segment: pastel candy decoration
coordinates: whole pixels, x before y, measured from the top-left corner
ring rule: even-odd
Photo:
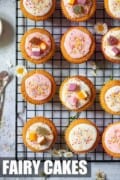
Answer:
[[[75,91],[77,88],[77,84],[72,83],[70,84],[69,85],[69,86],[68,90],[71,91]]]
[[[116,47],[113,47],[112,50],[115,56],[120,56],[120,49]]]
[[[76,0],[70,0],[67,2],[71,5],[74,5]]]
[[[79,99],[81,100],[82,99],[86,99],[87,97],[87,93],[83,90],[79,91],[77,94]]]
[[[32,55],[34,56],[38,56],[39,57],[41,53],[41,52],[40,48],[32,48]]]
[[[78,101],[78,99],[74,96],[73,96],[69,98],[69,103],[73,106],[77,107]]]
[[[78,5],[79,4],[83,4],[82,5],[86,4],[86,0],[77,0]]]
[[[111,35],[108,39],[109,44],[112,46],[113,45],[117,45],[119,41],[118,40],[116,37],[112,36]]]

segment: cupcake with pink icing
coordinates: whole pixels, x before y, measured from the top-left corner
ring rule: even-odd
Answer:
[[[94,150],[97,146],[100,138],[99,133],[99,131],[97,127],[94,123],[89,120],[85,119],[76,119],[69,125],[65,132],[65,140],[67,144],[71,151],[75,153],[75,154],[79,154],[83,153],[85,154]]]
[[[23,36],[21,40],[21,42],[20,46],[21,52],[24,58],[29,61],[35,64],[39,64],[44,63],[49,60],[51,59],[54,54],[55,50],[55,44],[54,40],[52,36],[48,31],[44,29],[35,28],[26,32]]]
[[[56,89],[56,84],[54,79],[51,74],[43,70],[34,70],[29,72],[24,76],[24,77],[22,81],[21,88],[21,92],[22,94],[24,99],[30,103],[35,104],[43,104],[51,100],[53,97],[55,93]]]
[[[54,12],[55,11],[56,1],[54,0],[20,0],[20,8],[22,11],[24,16],[32,20],[39,21],[45,20],[49,18]]]
[[[61,50],[63,55],[65,59],[66,60],[72,63],[79,64],[83,63],[90,59],[93,54],[95,50],[95,41],[93,36],[86,28],[82,27],[73,27],[69,29],[64,34],[62,37],[61,44]]]
[[[102,143],[103,147],[107,154],[115,158],[120,158],[120,122],[118,122],[108,125],[108,128],[107,126],[103,133],[102,139]]]
[[[61,0],[61,5],[62,11],[65,17],[70,20],[73,21],[82,22],[80,21],[85,21],[92,17],[94,15],[96,8],[96,0]]]
[[[88,108],[93,104],[96,94],[95,88],[91,81],[85,77],[81,76],[74,76],[69,78],[68,78],[64,80],[60,88],[60,99],[63,105],[68,109],[74,111],[80,112],[87,109]]]
[[[119,63],[120,65],[120,27],[116,27],[111,29],[103,36],[102,41],[102,51],[106,59],[107,60],[113,63]]]

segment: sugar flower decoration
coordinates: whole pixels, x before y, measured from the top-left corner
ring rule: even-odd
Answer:
[[[61,149],[57,150],[55,148],[52,152],[52,156],[55,157],[60,157],[58,158],[62,157],[67,158],[72,158],[73,157],[73,153],[68,151],[65,149]]]
[[[97,25],[96,23],[94,27],[96,34],[98,34],[103,35],[107,33],[108,29],[108,27],[106,23],[97,23]]]
[[[17,77],[22,77],[26,75],[27,71],[25,67],[21,65],[17,65],[19,66],[16,66],[15,73]]]
[[[73,153],[71,152],[67,152],[62,155],[66,158],[72,158],[73,157]]]

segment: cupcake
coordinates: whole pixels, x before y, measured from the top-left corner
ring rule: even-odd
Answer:
[[[85,77],[81,76],[75,76],[68,78],[64,80],[60,88],[60,99],[63,105],[68,109],[74,111],[80,112],[87,109],[88,108],[93,104],[96,94],[96,91],[94,86],[90,80]]]
[[[102,138],[102,143],[103,147],[107,154],[115,158],[120,158],[120,122],[118,122],[108,125],[108,127],[104,130]]]
[[[80,64],[87,61],[89,59],[90,59],[94,52],[95,48],[95,41],[93,36],[86,28],[82,27],[73,27],[69,29],[68,30],[62,37],[61,44],[61,50],[63,55],[66,60],[72,63]]]
[[[104,4],[106,11],[110,17],[111,16],[112,18],[119,19],[120,19],[120,0],[104,0]]]
[[[53,97],[55,93],[56,89],[56,84],[54,79],[51,74],[43,70],[34,70],[27,73],[22,80],[21,88],[21,92],[25,100],[33,104],[43,104],[51,100]]]
[[[116,115],[120,115],[120,80],[113,80],[108,82],[103,86],[103,87],[100,94],[100,101],[101,105],[105,111],[111,114]]]
[[[111,62],[116,63],[120,63],[120,27],[115,27],[117,28],[113,28],[110,30],[103,36],[102,41],[102,51],[106,59],[110,61]]]
[[[56,140],[57,136],[57,131],[55,126],[52,121],[44,117],[36,117],[31,119],[24,125],[22,133],[23,141],[26,147],[28,147],[31,151],[36,152],[43,152],[49,150],[54,144]]]
[[[67,144],[71,151],[75,153],[75,154],[86,153],[87,153],[94,150],[96,147],[99,141],[99,133],[98,129],[94,123],[86,119],[77,119],[72,122],[66,130],[65,135],[65,140]]]
[[[65,17],[70,20],[73,21],[80,22],[85,21],[89,19],[94,15],[96,8],[96,0],[61,0],[61,5],[62,11]]]
[[[32,20],[39,21],[45,20],[47,19],[54,13],[55,9],[56,1],[54,0],[41,0],[43,1],[39,0],[20,0],[20,8],[22,11],[24,16]]]
[[[35,64],[39,64],[44,63],[49,60],[51,59],[54,54],[55,50],[55,44],[54,40],[52,36],[48,31],[44,29],[35,28],[26,32],[23,36],[21,40],[20,46],[21,52],[24,58],[29,61]]]

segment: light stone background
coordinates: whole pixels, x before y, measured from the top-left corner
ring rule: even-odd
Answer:
[[[15,13],[15,0],[0,0],[0,17],[3,21],[4,29],[3,35],[0,39],[0,71],[4,70],[8,70],[12,73],[14,73],[14,68],[10,69],[9,69],[7,64],[11,61],[11,62],[14,66],[15,62],[15,34],[16,36],[15,27],[15,18],[16,20]],[[14,153],[15,145],[15,78],[13,78],[13,79],[7,87],[6,89],[5,96],[5,101],[4,105],[3,114],[1,118],[0,116],[0,124],[1,122],[0,129],[0,157],[4,156],[14,157],[15,151]],[[81,179],[90,180],[88,179],[94,180],[96,172],[100,169],[100,170],[105,172],[107,176],[107,180],[120,180],[120,163],[92,163],[92,177],[90,178],[73,178],[76,179]],[[28,179],[32,180],[33,179],[39,179],[37,178],[20,178],[21,179],[21,180]],[[1,179],[9,179],[13,180],[14,179],[18,180],[19,178],[4,178],[0,178]],[[48,178],[51,179],[58,180],[64,178]],[[41,179],[41,180],[46,178],[38,178]],[[72,178],[65,178],[68,179],[74,179]]]

